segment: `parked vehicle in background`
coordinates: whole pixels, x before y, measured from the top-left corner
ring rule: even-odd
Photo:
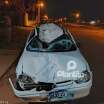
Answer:
[[[94,21],[90,21],[89,24],[92,25],[96,25],[96,21],[92,20]]]

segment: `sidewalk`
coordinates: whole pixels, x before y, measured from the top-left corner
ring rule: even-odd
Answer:
[[[0,77],[6,72],[11,65],[16,59],[19,53],[19,50],[8,50],[4,49],[6,50],[0,49]]]

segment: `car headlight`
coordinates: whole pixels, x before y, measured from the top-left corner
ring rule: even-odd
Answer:
[[[18,80],[19,82],[26,83],[26,84],[29,83],[34,83],[32,79],[32,78],[25,74],[21,74],[23,75],[19,75]]]
[[[86,71],[84,71],[81,73],[81,77],[80,77],[76,80],[74,81],[79,84],[87,82],[91,79],[90,71],[89,73],[86,69]]]

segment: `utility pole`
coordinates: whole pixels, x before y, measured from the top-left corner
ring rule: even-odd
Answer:
[[[40,23],[41,13],[41,8],[45,7],[44,6],[44,3],[39,0],[38,1],[36,5],[37,7],[37,11],[36,22],[39,23]]]

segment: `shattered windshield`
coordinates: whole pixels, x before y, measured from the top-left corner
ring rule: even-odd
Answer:
[[[60,52],[71,51],[76,50],[76,46],[75,46],[74,42],[73,42],[71,37],[65,34],[64,34],[60,36],[55,39],[51,42],[49,43],[41,41],[37,36],[32,39],[26,48],[27,50],[27,51],[42,52]]]

